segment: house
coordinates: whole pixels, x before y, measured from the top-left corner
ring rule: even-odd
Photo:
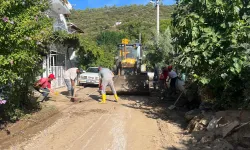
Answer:
[[[79,33],[84,33],[84,31],[80,29],[74,24],[69,22],[68,25],[68,31],[70,34],[78,32]]]
[[[62,44],[53,44],[49,46],[50,51],[48,52],[50,53],[43,56],[43,64],[42,64],[44,71],[42,75],[42,77],[46,77],[51,73],[55,74],[56,80],[53,80],[52,84],[52,88],[57,88],[65,86],[64,80],[63,77],[65,71],[69,68],[74,67],[76,66],[76,62],[74,61],[76,56],[74,55],[75,53],[73,48],[67,47]],[[54,22],[53,27],[54,31],[65,31],[70,34],[77,32],[83,33],[83,31],[78,28],[77,27],[77,26],[72,23],[68,23],[66,17],[70,15],[70,10],[72,9],[72,5],[66,0],[51,0],[51,3],[50,10],[47,11],[48,16],[54,19]]]

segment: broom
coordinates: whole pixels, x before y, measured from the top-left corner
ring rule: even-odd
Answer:
[[[56,91],[52,93],[56,95],[56,96],[59,95],[59,92]],[[42,91],[44,90],[39,90],[39,92],[50,93],[52,92]]]

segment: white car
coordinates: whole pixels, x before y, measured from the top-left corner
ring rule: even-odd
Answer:
[[[83,85],[89,84],[98,85],[99,85],[99,72],[98,67],[89,67],[84,73],[80,74],[79,83]]]

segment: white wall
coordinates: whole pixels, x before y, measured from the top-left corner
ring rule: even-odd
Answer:
[[[54,31],[63,30],[68,32],[68,28],[66,19],[64,15],[65,14],[70,14],[70,11],[72,8],[71,4],[69,2],[67,5],[63,5],[63,3],[59,0],[51,0],[51,5],[50,10],[47,11],[47,13],[49,17],[54,19],[54,23],[53,25]],[[53,82],[53,87],[57,87],[55,88],[62,86],[63,84],[64,86],[62,74],[63,75],[65,71],[64,69],[68,66],[66,61],[64,60],[65,61],[61,63],[64,64],[66,63],[66,66],[64,65],[60,67],[60,66],[53,67],[54,71],[56,68],[57,72],[55,75],[56,75],[58,79],[57,80]],[[43,57],[43,69],[45,69],[44,73],[43,73],[42,77],[46,77],[52,72],[50,64],[50,55],[46,55],[48,56]],[[67,51],[67,47],[65,47],[62,45],[51,45],[50,50],[57,51],[55,52],[66,54]]]
[[[68,5],[64,5],[61,0],[51,0],[51,7],[50,8],[58,14],[70,14],[70,8],[69,10],[70,6],[72,7],[70,4],[70,2]]]

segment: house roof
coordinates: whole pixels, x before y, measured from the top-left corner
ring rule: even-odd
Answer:
[[[74,24],[72,23],[68,23],[68,26],[75,30],[76,32],[80,33],[84,33],[84,31],[79,28]]]

